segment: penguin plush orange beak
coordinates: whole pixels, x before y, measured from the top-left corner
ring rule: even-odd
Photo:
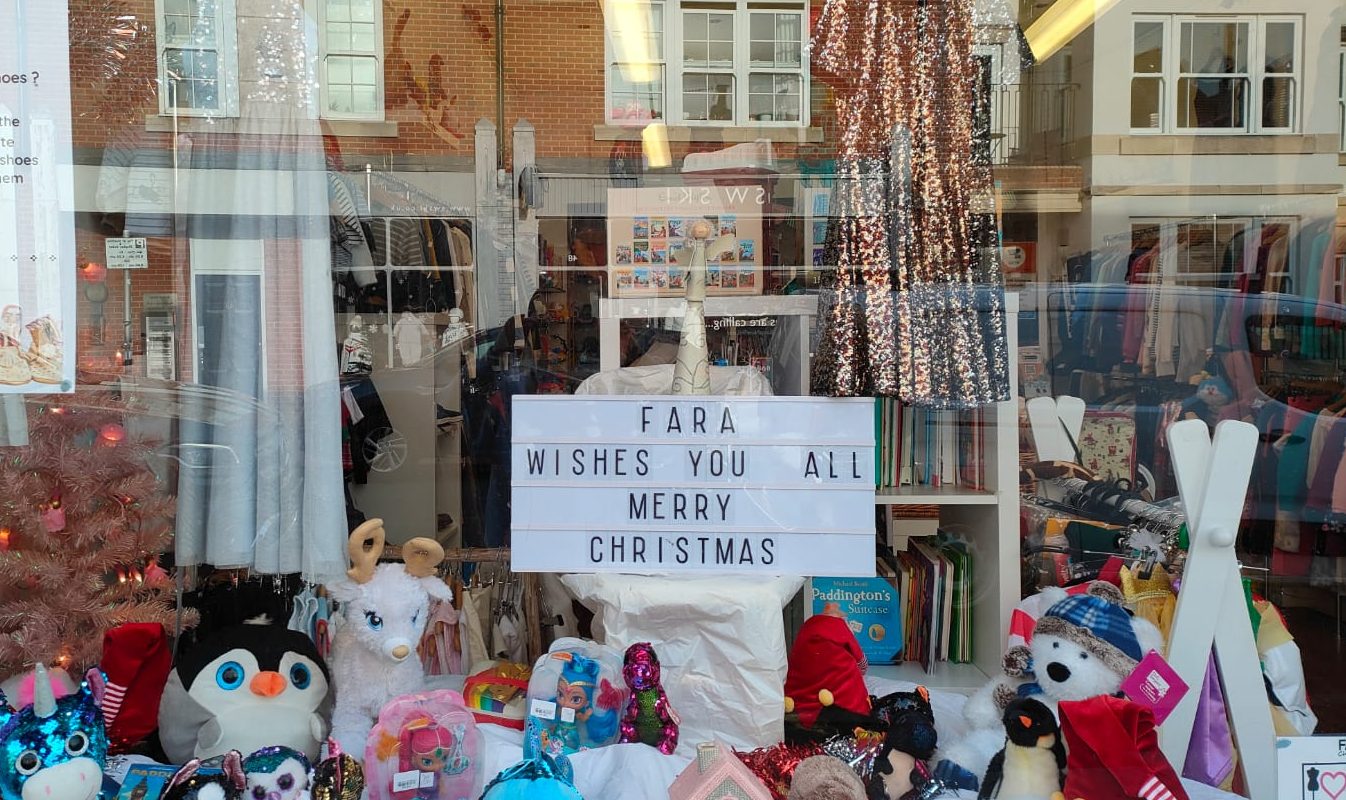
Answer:
[[[270,698],[280,695],[286,688],[286,680],[278,671],[263,671],[255,675],[249,683],[249,688],[251,692],[262,697]]]

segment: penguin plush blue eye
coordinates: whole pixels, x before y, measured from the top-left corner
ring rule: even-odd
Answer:
[[[310,685],[312,677],[311,672],[308,667],[302,664],[295,664],[290,671],[290,677],[291,681],[295,687],[302,690],[306,688]]]
[[[383,626],[383,618],[373,611],[366,611],[365,616],[368,626],[375,631],[381,630]]]
[[[243,666],[235,661],[227,661],[219,667],[216,674],[216,681],[220,688],[230,691],[237,689],[243,685],[245,673]]]

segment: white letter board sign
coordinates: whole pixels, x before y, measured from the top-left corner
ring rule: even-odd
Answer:
[[[873,576],[875,551],[873,401],[867,398],[611,396],[514,396],[512,408],[512,568],[521,572],[729,572],[777,575]]]

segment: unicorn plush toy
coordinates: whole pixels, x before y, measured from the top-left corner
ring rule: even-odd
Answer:
[[[33,704],[17,711],[11,710],[0,694],[0,800],[95,800],[103,791],[103,767],[108,745],[100,706],[105,685],[102,673],[97,669],[89,670],[85,681],[75,693],[56,699],[45,667],[38,665],[35,671]]]

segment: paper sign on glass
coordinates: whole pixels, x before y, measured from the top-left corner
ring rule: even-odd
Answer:
[[[1188,685],[1156,651],[1151,650],[1139,663],[1137,667],[1121,686],[1122,692],[1131,700],[1152,710],[1156,724],[1161,725],[1189,690]]]

